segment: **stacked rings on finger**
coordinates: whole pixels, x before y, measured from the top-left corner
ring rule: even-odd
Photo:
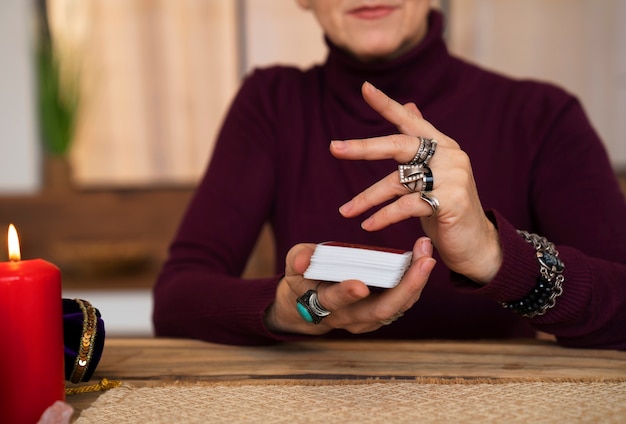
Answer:
[[[331,313],[320,304],[316,290],[308,290],[306,293],[297,299],[297,310],[300,316],[308,323],[318,324],[327,316]]]
[[[420,145],[413,159],[406,164],[415,165],[428,165],[429,161],[435,153],[437,145],[437,141],[433,139],[430,139],[420,136]]]
[[[420,192],[421,199],[430,205],[433,211],[433,216],[437,211],[439,206],[439,202],[434,196],[425,194],[432,191],[434,186],[434,179],[432,171],[428,166],[428,163],[435,153],[437,146],[437,140],[420,137],[420,144],[415,155],[412,160],[404,164],[400,164],[398,168],[400,183],[411,193]]]
[[[437,141],[433,139],[429,139],[424,137],[419,137],[420,144],[415,155],[412,160],[404,164],[398,166],[400,181],[411,193],[419,191],[431,191],[433,183],[432,173],[428,165],[429,162],[435,153],[437,146]],[[422,186],[418,189],[418,188],[420,181]]]

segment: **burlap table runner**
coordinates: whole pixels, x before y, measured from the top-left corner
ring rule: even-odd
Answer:
[[[565,379],[545,381],[528,379],[522,381],[504,380],[430,379],[407,381],[394,380],[336,381],[289,381],[168,383],[160,386],[137,388],[127,384],[104,393],[92,406],[82,412],[76,424],[99,423],[322,423],[327,422],[350,423],[537,423],[626,423],[626,381],[622,379],[603,381]]]

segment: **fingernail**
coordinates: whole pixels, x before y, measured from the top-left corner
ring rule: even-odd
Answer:
[[[353,207],[353,205],[352,201],[350,201],[340,207],[339,210],[342,215],[345,215],[350,212],[350,211]]]
[[[426,259],[421,261],[419,265],[420,269],[421,272],[425,274],[429,274],[433,269],[436,263],[436,260],[432,258],[428,258]]]
[[[365,230],[367,230],[372,227],[374,223],[374,219],[371,217],[369,218],[366,219],[366,220],[362,222],[361,227]]]
[[[331,146],[332,146],[334,150],[340,151],[341,150],[345,150],[347,147],[346,143],[344,141],[340,140],[332,140],[331,142]]]
[[[423,254],[428,256],[432,255],[433,249],[433,247],[432,242],[430,238],[423,238],[420,242],[420,248]]]
[[[375,86],[368,81],[365,81],[363,87],[364,85],[364,89],[370,91],[370,92],[374,92],[377,90]]]

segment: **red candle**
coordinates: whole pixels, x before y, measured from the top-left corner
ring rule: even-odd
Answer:
[[[20,261],[19,242],[14,228],[11,224],[9,228],[9,262],[0,262],[0,421],[7,424],[22,423],[34,424],[38,421],[44,411],[57,400],[65,400],[61,279],[59,269],[50,263],[40,259]]]

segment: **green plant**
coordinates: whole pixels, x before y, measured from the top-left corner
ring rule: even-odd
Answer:
[[[55,155],[65,155],[69,150],[72,141],[78,104],[76,88],[64,86],[61,82],[59,64],[52,47],[49,38],[45,38],[40,41],[37,51],[38,94],[39,120],[43,145],[46,152]]]

